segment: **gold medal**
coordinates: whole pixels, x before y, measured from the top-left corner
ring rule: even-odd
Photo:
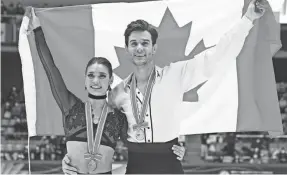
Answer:
[[[140,129],[139,128],[136,132],[136,139],[140,141],[144,140],[145,137],[144,130]]]
[[[100,154],[94,154],[86,153],[85,155],[84,153],[84,158],[88,160],[89,160],[87,167],[88,167],[88,171],[91,172],[95,171],[97,167],[97,163],[101,160],[103,156]]]
[[[130,92],[131,103],[132,107],[133,115],[136,121],[136,123],[133,127],[133,131],[136,131],[136,139],[140,141],[144,140],[145,138],[145,134],[143,128],[145,128],[149,127],[148,121],[147,123],[145,120],[145,115],[147,110],[151,95],[152,90],[155,80],[156,75],[155,77],[156,72],[155,68],[154,68],[149,77],[148,82],[146,86],[144,95],[143,104],[140,112],[137,104],[136,91],[136,79],[134,73],[132,76]]]
[[[93,133],[94,133],[93,129],[93,125],[91,111],[91,104],[88,102],[86,102],[85,107],[86,118],[87,126],[87,130],[88,152],[84,154],[84,158],[88,160],[87,168],[89,173],[93,172],[97,169],[98,163],[99,162],[100,162],[103,156],[104,155],[99,154],[99,148],[102,135],[108,111],[107,104],[105,103],[98,125],[95,137],[95,140],[93,137]]]
[[[97,163],[96,160],[92,159],[91,159],[88,164],[88,171],[91,172],[95,171],[97,167]]]

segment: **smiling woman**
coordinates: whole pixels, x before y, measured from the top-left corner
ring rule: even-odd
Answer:
[[[110,86],[113,82],[112,69],[111,63],[106,59],[102,57],[93,57],[88,63],[86,68],[85,77],[85,87],[88,92],[89,92],[89,97],[90,95],[99,96],[105,96],[107,92],[107,89],[112,90]]]
[[[45,40],[45,37],[37,17],[36,17],[32,11],[32,18],[29,29],[34,31],[37,50],[40,60],[43,65],[49,81],[54,98],[62,112],[63,116],[63,122],[67,144],[67,153],[71,159],[71,165],[73,165],[78,173],[111,173],[112,167],[113,157],[116,145],[116,141],[121,137],[125,142],[127,135],[127,123],[125,115],[118,110],[111,107],[106,100],[106,94],[109,89],[112,82],[113,82],[112,67],[110,63],[106,58],[100,57],[94,57],[88,62],[85,73],[85,82],[86,90],[89,95],[86,104],[82,101],[71,92],[67,88],[60,72],[55,64],[49,48]]]

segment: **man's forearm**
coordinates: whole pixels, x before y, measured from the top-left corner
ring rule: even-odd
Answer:
[[[239,22],[228,32],[224,35],[216,47],[216,49],[219,57],[225,55],[229,57],[236,58],[242,49],[245,42],[246,38],[248,35],[253,26],[253,22],[249,19],[247,17],[243,16]]]
[[[251,20],[244,16],[236,23],[234,27],[230,30],[221,38],[219,42],[213,50],[214,51],[208,52],[206,53],[205,60],[207,63],[207,70],[209,75],[213,74],[217,66],[216,65],[222,63],[220,62],[228,60],[227,61],[231,59],[236,59],[243,47],[246,39],[249,33],[253,26],[253,24]]]

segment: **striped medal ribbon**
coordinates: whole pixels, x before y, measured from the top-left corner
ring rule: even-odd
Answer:
[[[147,108],[151,95],[152,90],[155,80],[155,72],[156,74],[155,68],[154,68],[149,77],[147,85],[145,89],[144,97],[143,101],[143,105],[141,111],[141,113],[139,113],[139,109],[136,100],[136,79],[134,74],[132,75],[131,88],[131,92],[130,92],[133,115],[136,121],[136,123],[137,124],[133,125],[133,130],[136,131],[136,139],[140,141],[144,140],[145,136],[144,129],[145,128],[149,126],[149,123],[145,121],[145,115]]]
[[[107,103],[105,103],[105,104],[102,111],[100,119],[95,136],[95,138],[93,138],[93,132],[94,134],[93,128],[92,113],[92,109],[90,101],[85,103],[86,123],[87,129],[88,153],[85,153],[84,156],[85,159],[89,160],[88,167],[88,169],[89,173],[95,171],[97,167],[98,162],[102,159],[103,155],[99,154],[98,152],[102,135],[104,127],[105,122],[107,117],[108,108],[107,107]]]

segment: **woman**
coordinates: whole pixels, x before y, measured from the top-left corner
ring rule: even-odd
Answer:
[[[128,124],[125,115],[120,111],[111,107],[106,100],[106,95],[113,81],[113,73],[111,64],[107,59],[100,57],[94,57],[88,62],[85,73],[85,88],[88,93],[88,99],[86,103],[82,102],[81,100],[68,90],[58,69],[54,63],[52,56],[45,40],[44,34],[40,26],[40,23],[32,10],[32,17],[30,26],[33,30],[35,35],[35,40],[38,54],[48,77],[52,92],[55,99],[63,114],[63,121],[66,138],[67,154],[71,161],[70,166],[77,168],[76,173],[96,173],[111,174],[114,151],[116,146],[116,142],[119,137],[125,142],[127,138],[127,132]],[[182,152],[175,151],[175,154],[182,157]],[[71,173],[68,170],[64,173]],[[174,147],[179,149],[179,145]]]

